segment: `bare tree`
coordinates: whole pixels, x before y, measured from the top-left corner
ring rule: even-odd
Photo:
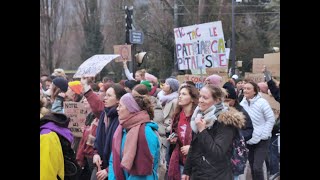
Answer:
[[[102,1],[100,0],[76,0],[78,1],[73,1],[76,11],[78,17],[83,31],[84,39],[84,43],[80,45],[82,46],[81,57],[82,61],[84,61],[88,58],[96,54],[100,54],[104,52],[103,42],[104,38],[103,34],[101,33],[103,28],[101,25],[101,9],[102,11],[101,5]]]
[[[67,45],[65,38],[64,40],[66,29],[66,23],[64,22],[65,18],[65,0],[40,0],[40,66],[40,72],[44,73],[48,73],[52,72],[54,68],[59,67],[64,55],[66,50],[65,46]]]

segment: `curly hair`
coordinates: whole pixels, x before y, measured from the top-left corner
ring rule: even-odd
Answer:
[[[153,107],[150,100],[148,96],[144,95],[135,95],[137,96],[133,96],[135,100],[139,106],[142,110],[146,110],[150,117],[150,119],[154,119],[154,112]]]

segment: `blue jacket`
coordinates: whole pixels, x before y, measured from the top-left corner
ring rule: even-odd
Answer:
[[[156,123],[152,122],[148,122],[145,126],[145,134],[148,145],[150,152],[154,159],[153,168],[153,172],[151,175],[145,176],[132,176],[127,172],[123,169],[124,173],[125,179],[132,180],[158,180],[158,177],[157,172],[159,159],[160,153],[160,145],[157,134],[153,131],[158,129],[158,125]],[[116,178],[113,169],[113,157],[112,152],[109,161],[109,167],[108,180],[115,180]],[[123,151],[124,145],[126,138],[127,132],[124,128],[123,131],[121,146],[121,152]]]

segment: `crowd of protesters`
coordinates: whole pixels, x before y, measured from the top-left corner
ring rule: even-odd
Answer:
[[[137,70],[134,78],[124,61],[123,66],[127,79],[115,83],[113,79],[106,77],[99,81],[92,77],[84,76],[77,80],[69,80],[62,69],[56,69],[50,76],[46,75],[40,77],[40,180],[65,179],[64,168],[64,157],[59,138],[64,138],[71,144],[76,156],[76,160],[81,170],[78,180],[133,179],[187,180],[191,179],[236,180],[245,172],[233,172],[231,161],[233,149],[233,142],[239,131],[245,140],[249,153],[248,160],[253,180],[264,180],[263,165],[265,161],[270,177],[279,173],[279,155],[278,148],[272,145],[278,140],[276,134],[280,132],[280,117],[275,115],[269,103],[263,96],[272,96],[280,104],[280,85],[273,80],[270,72],[264,69],[265,82],[256,83],[249,79],[243,79],[234,74],[225,84],[222,77],[216,74],[211,75],[206,78],[201,89],[197,89],[192,81],[179,82],[174,75],[164,79],[159,79],[143,69]],[[75,137],[68,126],[70,121],[65,112],[63,103],[68,101],[83,103],[87,114],[82,130],[82,137]]]

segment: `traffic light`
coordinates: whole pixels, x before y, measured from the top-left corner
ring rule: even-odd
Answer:
[[[126,5],[125,7],[125,16],[126,26],[125,24],[126,28],[126,43],[129,44],[130,44],[129,37],[130,34],[129,33],[133,26],[133,6],[130,6],[129,9]]]

